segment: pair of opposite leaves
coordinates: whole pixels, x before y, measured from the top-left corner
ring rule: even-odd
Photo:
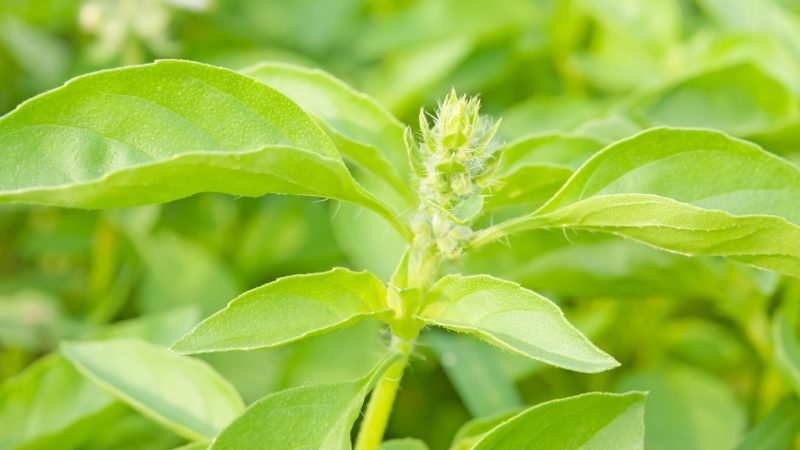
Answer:
[[[386,181],[406,203],[414,202],[404,178],[408,171],[402,140],[403,127],[378,105],[324,74],[286,66],[262,65],[246,71],[249,76],[192,62],[162,61],[149,65],[111,70],[76,78],[64,86],[26,102],[0,120],[0,202],[22,202],[84,208],[118,207],[169,201],[209,190],[247,197],[275,193],[317,196],[353,202],[380,213],[407,240],[411,234],[394,209],[360,186],[350,174],[340,154]],[[612,144],[592,157],[537,211],[478,233],[475,246],[512,232],[535,228],[569,228],[605,231],[683,254],[727,256],[759,267],[795,276],[800,275],[800,174],[795,166],[746,142],[709,130],[658,128]],[[506,180],[522,186],[549,164],[539,161],[526,176]],[[262,79],[302,105],[308,114],[291,100],[255,78]]]

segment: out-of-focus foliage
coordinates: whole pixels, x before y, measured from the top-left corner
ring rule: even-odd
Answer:
[[[800,3],[789,0],[405,0],[401,1],[111,0],[0,0],[0,113],[31,97],[88,71],[167,58],[185,58],[239,70],[267,60],[244,73],[268,81],[302,106],[311,119],[338,124],[329,131],[357,179],[396,210],[403,210],[404,157],[375,162],[373,146],[402,146],[400,133],[378,142],[365,131],[370,126],[401,129],[388,114],[413,124],[421,106],[431,106],[452,87],[481,95],[486,110],[503,119],[499,132],[507,147],[494,197],[487,198],[486,225],[539,208],[589,158],[609,144],[654,126],[713,128],[753,142],[797,165],[800,158]],[[590,375],[564,372],[440,330],[424,336],[397,400],[386,436],[421,438],[432,449],[467,448],[519,408],[589,391],[650,391],[644,412],[646,447],[656,449],[795,448],[800,394],[800,281],[714,257],[689,258],[590,230],[578,231],[531,229],[485,246],[453,265],[452,270],[501,276],[557,300],[569,320],[622,364],[613,371]],[[0,448],[168,449],[181,445],[184,434],[166,431],[81,375],[67,360],[77,358],[74,351],[59,352],[59,342],[108,339],[108,348],[132,338],[166,347],[245,290],[289,274],[324,271],[334,266],[371,270],[386,280],[402,254],[401,238],[373,212],[331,201],[272,196],[255,199],[202,193],[170,204],[98,212],[3,205],[0,213]],[[377,366],[386,343],[376,322],[366,322],[278,349],[203,355],[204,359],[235,386],[247,406],[278,389],[333,382],[360,395],[352,383]],[[329,72],[378,99],[360,124],[338,122],[337,105],[315,104],[304,84],[280,83],[286,62]],[[297,70],[343,96],[357,95],[318,73]],[[412,441],[387,444],[386,448],[415,448]],[[680,184],[673,191],[693,192],[693,184]],[[797,242],[776,243],[786,251],[796,249]]]

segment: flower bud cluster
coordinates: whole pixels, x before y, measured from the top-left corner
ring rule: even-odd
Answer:
[[[481,211],[483,204],[483,193],[499,161],[499,154],[493,140],[498,124],[479,114],[480,102],[478,98],[457,95],[453,90],[440,104],[432,126],[429,126],[424,110],[420,114],[421,139],[419,143],[408,140],[410,158],[415,169],[422,205],[410,222],[416,237],[415,244],[419,248],[429,248],[435,245],[441,254],[450,259],[459,257],[472,234],[471,224]]]

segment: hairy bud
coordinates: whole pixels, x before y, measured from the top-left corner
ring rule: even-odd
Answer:
[[[415,246],[436,246],[441,254],[449,258],[455,258],[461,255],[465,244],[472,234],[470,225],[480,213],[483,203],[482,190],[491,184],[491,177],[499,159],[499,154],[493,140],[498,124],[479,114],[480,102],[477,97],[458,96],[454,89],[440,103],[431,127],[424,109],[420,114],[420,139],[415,143],[407,133],[406,143],[422,197],[422,205],[412,221],[412,227],[415,234]]]

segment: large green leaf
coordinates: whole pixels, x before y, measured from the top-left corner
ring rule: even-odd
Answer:
[[[119,407],[115,400],[83,377],[61,355],[52,354],[36,362],[17,377],[7,380],[0,388],[0,449],[23,448],[32,449],[71,448],[87,440],[95,427],[105,426],[117,416],[113,411]]]
[[[427,303],[420,314],[420,319],[429,324],[460,332],[469,333],[507,350],[560,367],[583,372],[597,372],[617,367],[619,363],[594,345],[578,330],[567,321],[558,306],[547,299],[514,283],[484,275],[469,276],[447,275],[435,284],[426,299]]]
[[[247,292],[235,299],[225,308],[202,322],[189,333],[173,344],[172,349],[182,353],[199,353],[232,350],[250,350],[278,346],[306,337],[341,328],[367,317],[379,317],[389,312],[386,302],[386,292],[382,282],[369,272],[353,272],[340,267],[327,272],[289,276]]]
[[[634,392],[623,394],[593,393],[547,402],[533,407],[496,426],[473,446],[471,450],[540,449],[592,449],[603,450],[608,449],[623,450],[644,448],[644,424],[643,419],[645,398],[644,394]]]
[[[389,210],[365,191],[354,181],[333,144],[303,111],[282,94],[254,79],[228,70],[186,61],[159,61],[152,64],[103,71],[75,78],[61,87],[32,99],[0,119],[0,150],[5,162],[0,168],[0,202],[21,202],[87,208],[117,207],[169,201],[205,191],[217,191],[235,195],[252,196],[276,193],[318,196],[350,201],[376,210],[402,230]]]
[[[800,170],[792,164],[766,152],[754,145],[717,132],[702,130],[660,128],[647,131],[607,147],[584,164],[552,199],[535,213],[488,228],[476,237],[475,246],[511,232],[534,228],[572,228],[610,232],[660,248],[688,255],[715,255],[726,256],[760,267],[800,277]]]
[[[282,450],[287,449],[351,449],[350,436],[352,427],[361,410],[365,397],[395,358],[390,357],[385,359],[366,377],[350,382],[335,384],[306,386],[288,389],[271,394],[249,406],[246,411],[219,434],[212,443],[211,450],[266,449]]]
[[[365,94],[359,92],[324,71],[307,69],[282,63],[262,63],[241,72],[257,79],[278,90],[298,104],[308,113],[315,116],[342,153],[364,168],[381,177],[400,194],[413,201],[406,178],[409,171],[403,135],[405,126],[374,100]]]
[[[207,440],[213,437],[244,410],[242,400],[232,386],[204,362],[175,354],[143,341],[124,339],[78,342],[61,344],[65,356],[82,374],[145,415],[154,419],[182,436],[192,440]]]

